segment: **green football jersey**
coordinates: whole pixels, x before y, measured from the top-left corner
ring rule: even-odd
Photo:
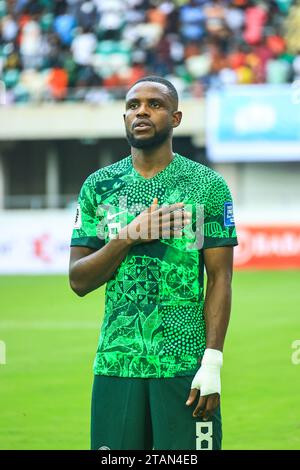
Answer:
[[[83,246],[99,249],[107,243],[126,225],[157,198],[159,206],[183,202],[192,214],[192,219],[180,237],[162,238],[133,246],[106,285],[105,300],[105,311],[93,371],[96,375],[153,378],[194,375],[198,369],[206,346],[205,318],[203,313],[204,301],[204,272],[203,249],[216,247],[237,245],[237,241],[233,215],[231,194],[222,176],[205,166],[175,153],[173,159],[162,171],[150,178],[144,178],[134,168],[131,155],[90,175],[84,183],[80,192],[71,246]]]

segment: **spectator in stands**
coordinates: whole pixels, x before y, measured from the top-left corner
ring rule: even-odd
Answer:
[[[23,67],[26,69],[32,68],[35,69],[40,67],[41,63],[41,43],[42,39],[40,26],[35,15],[25,20],[21,29],[20,40],[20,52],[22,60]]]
[[[87,28],[82,30],[78,29],[75,37],[72,42],[71,47],[72,52],[75,63],[82,66],[88,66],[91,64],[92,56],[96,48],[97,44],[97,39],[95,34]]]
[[[73,15],[69,14],[71,13],[64,12],[64,13],[57,16],[54,21],[53,25],[53,29],[54,31],[58,36],[62,44],[65,45],[70,46],[72,42],[74,29],[76,26],[76,21]]]
[[[247,8],[245,14],[245,29],[243,37],[247,44],[252,45],[256,45],[262,40],[264,28],[266,24],[268,16],[268,11],[266,5],[262,3],[251,7]]]
[[[50,92],[53,99],[59,101],[64,99],[67,94],[68,79],[68,75],[65,69],[58,64],[52,68],[49,74],[48,79],[48,83]]]

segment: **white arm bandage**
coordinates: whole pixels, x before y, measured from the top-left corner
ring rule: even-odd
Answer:
[[[223,355],[221,351],[213,349],[206,349],[203,356],[201,366],[194,378],[192,382],[191,387],[200,390],[200,396],[204,396],[216,393],[221,394],[221,383],[220,372],[223,361]]]

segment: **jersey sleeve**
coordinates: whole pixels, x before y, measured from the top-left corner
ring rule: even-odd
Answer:
[[[211,187],[205,207],[204,212],[204,241],[203,248],[209,248],[227,246],[234,246],[238,244],[233,211],[233,203],[230,191],[225,181],[221,175],[218,174]]]
[[[97,228],[100,221],[97,212],[97,205],[95,189],[89,176],[84,183],[79,194],[74,226],[71,239],[71,246],[82,246],[95,249],[99,249],[105,245],[105,241],[97,236]]]

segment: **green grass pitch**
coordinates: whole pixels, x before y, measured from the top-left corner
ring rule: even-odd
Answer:
[[[94,292],[84,298],[78,298],[70,291],[66,276],[1,276],[0,280],[1,300],[0,327],[0,340],[6,343],[6,364],[0,366],[0,449],[89,449],[90,396],[92,383],[92,365],[97,344],[104,301],[103,290]],[[279,272],[237,272],[234,277],[232,315],[225,346],[222,379],[223,449],[300,449],[300,413],[299,408],[300,366],[292,363],[292,342],[300,338],[299,308],[300,304],[299,271]]]

